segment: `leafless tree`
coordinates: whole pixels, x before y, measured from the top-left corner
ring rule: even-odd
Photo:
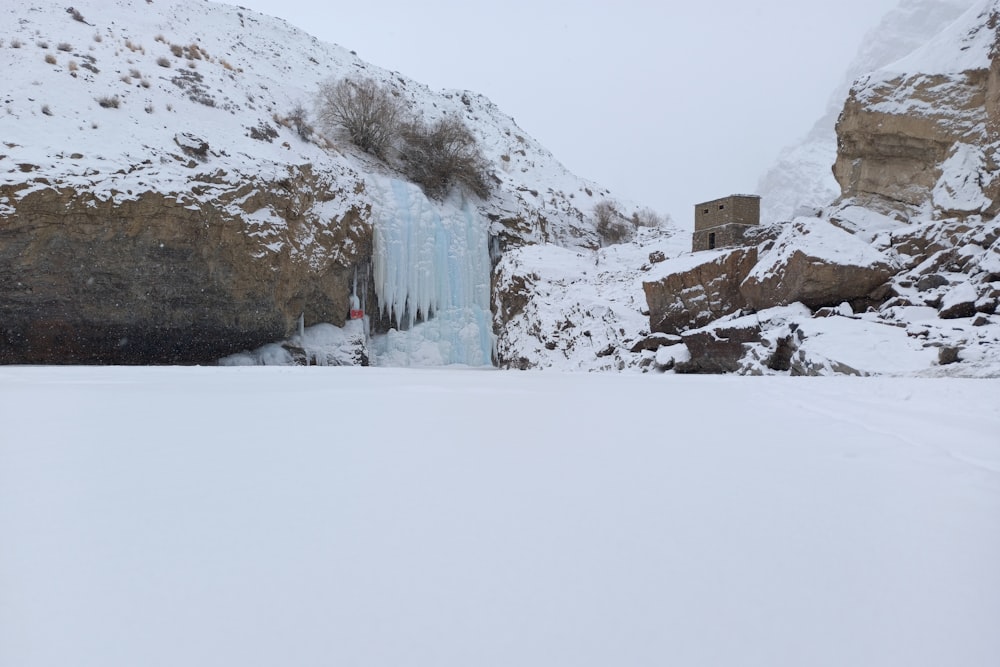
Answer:
[[[635,225],[620,213],[617,207],[612,201],[603,200],[594,205],[595,228],[604,243],[609,245],[626,242],[633,238],[635,231]]]
[[[632,214],[632,222],[635,227],[641,227],[656,228],[665,226],[669,217],[661,215],[652,209],[648,208],[644,208]]]
[[[347,78],[324,83],[320,86],[316,114],[320,124],[328,130],[341,128],[347,132],[351,142],[366,152],[383,158],[398,131],[401,114],[401,104],[384,88],[370,78],[358,79]]]

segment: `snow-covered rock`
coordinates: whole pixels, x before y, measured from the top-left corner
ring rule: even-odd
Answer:
[[[663,277],[650,276],[642,285],[648,306],[651,331],[676,334],[686,330],[703,326],[718,318],[744,308],[745,300],[740,292],[740,284],[757,262],[758,256],[756,247],[694,253],[664,262],[656,267],[655,273]]]
[[[1000,5],[994,0],[981,0],[919,49],[904,58],[857,80],[837,124],[838,153],[834,171],[844,196],[876,210],[899,210],[908,215],[925,214],[946,217],[994,214],[996,195],[1000,193],[1000,179],[988,165],[996,164],[997,124],[993,108],[1000,95],[1000,88],[993,73]]]
[[[829,306],[864,297],[883,284],[893,275],[893,265],[890,258],[855,236],[823,220],[811,218],[801,218],[788,225],[773,245],[761,258],[740,285],[740,291],[750,306],[758,310],[800,302],[812,307]]]
[[[978,0],[903,0],[865,35],[853,61],[849,66],[840,85],[831,94],[826,112],[802,140],[783,149],[774,164],[759,180],[757,192],[762,195],[762,220],[766,223],[791,220],[801,207],[824,208],[841,195],[841,188],[830,169],[837,157],[837,138],[835,126],[854,81],[858,78],[898,60],[920,47],[974,4]]]

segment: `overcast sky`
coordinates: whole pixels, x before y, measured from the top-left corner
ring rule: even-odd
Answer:
[[[549,1],[545,0],[363,0],[351,2],[304,0],[239,0],[233,3],[280,17],[322,39],[356,51],[365,60],[435,87],[468,89],[487,95],[572,171],[608,187],[619,196],[673,215],[680,223],[690,223],[692,204],[735,192],[750,193],[782,147],[804,135],[825,110],[831,91],[838,85],[865,33],[899,0],[690,0]]]

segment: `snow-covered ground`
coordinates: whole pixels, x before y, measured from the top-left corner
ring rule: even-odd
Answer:
[[[549,665],[984,666],[1000,664],[1000,385],[994,380],[871,378],[754,378],[364,368],[4,368],[0,372],[0,660],[3,667],[177,665]]]

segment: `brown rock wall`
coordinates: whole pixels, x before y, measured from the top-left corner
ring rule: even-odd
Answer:
[[[205,204],[186,196],[148,192],[119,202],[68,188],[41,187],[22,197],[9,186],[0,195],[15,203],[14,213],[0,217],[0,363],[112,363],[119,364],[210,363],[219,357],[287,337],[303,312],[307,323],[344,321],[354,266],[367,260],[372,249],[366,210],[351,208],[340,220],[320,220],[308,211],[313,202],[336,197],[306,168],[279,184],[254,183],[235,188]],[[268,228],[244,219],[239,211],[249,213],[266,207],[285,222]],[[240,209],[229,205],[240,200]]]

